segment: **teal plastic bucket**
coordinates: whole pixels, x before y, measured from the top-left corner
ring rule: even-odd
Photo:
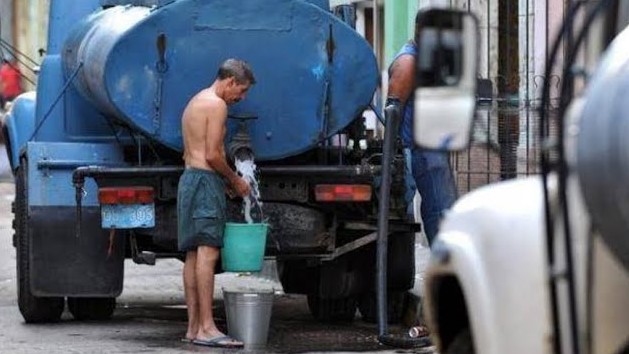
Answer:
[[[258,272],[262,269],[266,243],[268,224],[260,223],[244,224],[246,223],[227,223],[225,227],[224,238],[224,244],[221,252],[222,264],[223,270],[230,272]]]

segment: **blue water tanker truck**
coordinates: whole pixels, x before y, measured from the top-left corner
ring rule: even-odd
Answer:
[[[109,319],[123,288],[124,261],[128,257],[141,264],[155,264],[157,258],[184,258],[177,248],[176,201],[178,179],[183,170],[181,114],[190,97],[213,82],[218,67],[226,58],[240,58],[251,64],[258,82],[245,100],[230,108],[226,149],[230,156],[255,155],[263,205],[263,217],[270,225],[266,256],[275,257],[284,292],[307,295],[311,313],[320,320],[351,320],[359,308],[365,319],[375,319],[375,245],[382,142],[367,133],[362,115],[372,100],[380,76],[372,48],[353,28],[329,10],[328,0],[50,0],[48,49],[41,65],[36,91],[20,95],[4,119],[3,130],[16,185],[14,208],[19,308],[26,322],[58,321],[66,303],[75,319]],[[408,219],[404,193],[404,159],[399,155],[394,159],[390,209],[388,286],[390,308],[398,310],[414,280],[414,235],[419,226]],[[242,220],[242,200],[231,200],[228,209],[231,220]]]

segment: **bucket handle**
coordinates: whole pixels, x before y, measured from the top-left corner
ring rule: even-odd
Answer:
[[[274,294],[275,296],[277,289],[273,288],[272,286],[269,293]],[[224,293],[226,292],[225,287],[221,287],[221,291]],[[257,295],[256,291],[252,289],[251,293]],[[264,288],[265,294],[267,289],[265,289]],[[259,293],[259,290],[258,291]]]

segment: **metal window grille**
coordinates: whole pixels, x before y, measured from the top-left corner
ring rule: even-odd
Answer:
[[[449,0],[450,7],[473,12],[479,18],[480,36],[479,107],[477,111],[471,146],[467,151],[452,154],[451,161],[460,195],[479,187],[494,182],[540,173],[540,155],[541,149],[539,116],[538,112],[544,80],[550,80],[551,87],[550,114],[551,133],[556,130],[556,119],[552,116],[558,101],[558,93],[562,78],[557,72],[547,77],[545,71],[545,64],[558,28],[566,10],[566,0],[537,1],[533,0]]]

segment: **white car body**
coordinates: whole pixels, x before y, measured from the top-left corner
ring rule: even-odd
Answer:
[[[544,219],[541,178],[527,178],[481,188],[467,195],[456,203],[442,222],[440,232],[426,276],[426,308],[430,326],[439,334],[437,346],[442,348],[454,338],[445,334],[455,332],[463,313],[452,313],[448,309],[461,307],[448,302],[464,301],[474,342],[478,352],[489,354],[549,353],[549,338],[552,334],[549,307],[548,282],[546,276],[543,230]],[[458,282],[463,298],[455,299],[445,295],[453,284],[442,281],[449,278]]]
[[[486,354],[510,354],[553,353],[552,340],[556,333],[553,328],[550,299],[550,288],[544,220],[543,195],[541,178],[534,177],[495,184],[479,189],[460,199],[444,219],[425,277],[425,312],[437,346],[441,353],[453,342],[454,336],[465,326],[469,326],[475,352]],[[629,276],[596,234],[590,234],[589,220],[581,204],[578,192],[573,190],[575,196],[571,198],[574,236],[575,278],[577,293],[579,332],[578,344],[583,352],[594,354],[620,353],[629,341],[629,313],[626,309],[629,296]],[[562,338],[563,352],[570,353],[569,338]],[[568,318],[560,317],[560,327],[567,328]],[[570,188],[577,188],[578,184],[572,179]]]

